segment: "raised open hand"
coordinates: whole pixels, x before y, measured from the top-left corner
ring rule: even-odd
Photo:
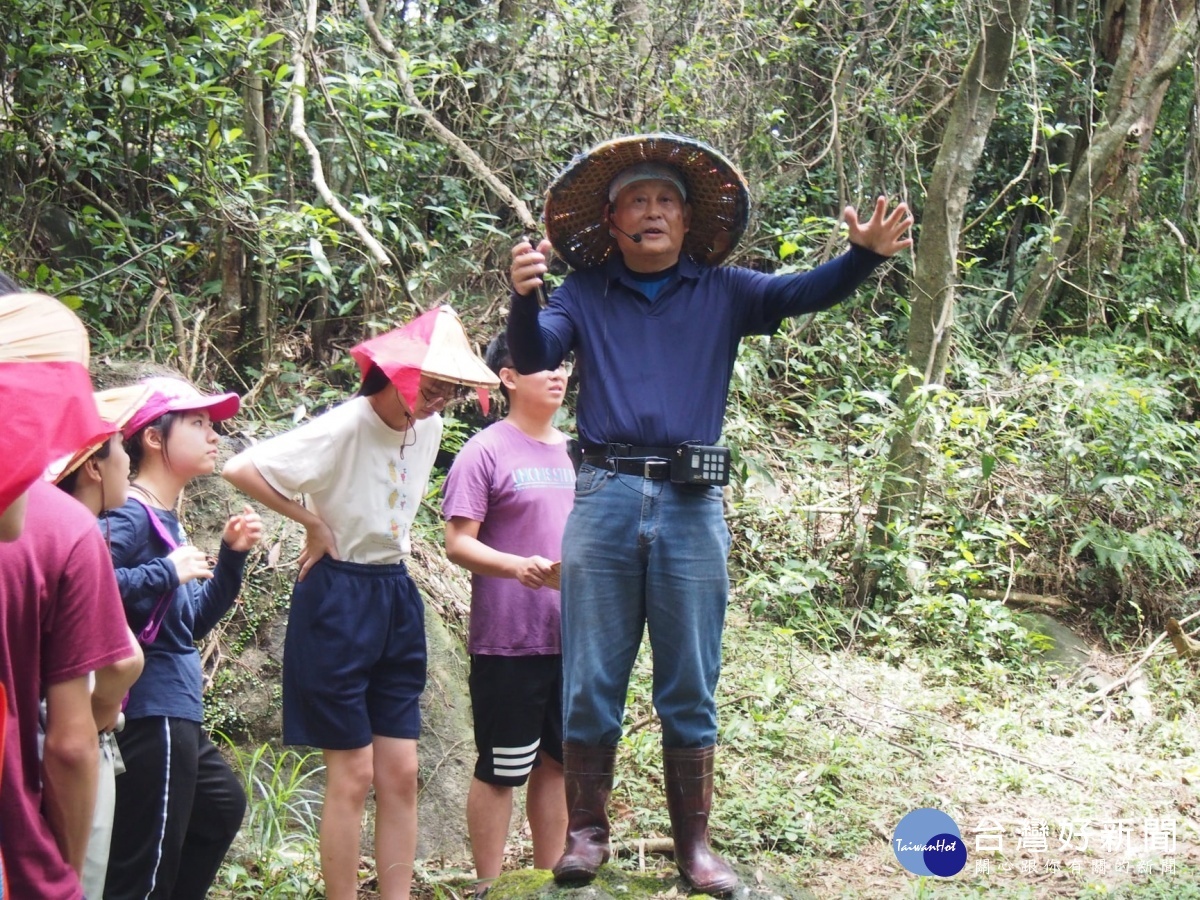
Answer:
[[[910,232],[914,219],[906,203],[901,201],[889,214],[887,210],[888,199],[882,195],[877,198],[873,214],[866,224],[860,223],[856,210],[848,205],[843,212],[843,218],[847,225],[851,243],[887,257],[893,256],[901,250],[912,246],[913,242]]]

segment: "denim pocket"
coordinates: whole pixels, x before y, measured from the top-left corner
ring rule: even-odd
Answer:
[[[610,473],[606,470],[602,469],[590,464],[585,463],[581,467],[577,476],[575,487],[575,497],[582,497],[588,496],[597,492],[603,487]]]

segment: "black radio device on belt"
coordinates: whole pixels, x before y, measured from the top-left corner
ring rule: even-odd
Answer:
[[[720,446],[709,446],[687,443],[675,447],[671,458],[670,481],[679,484],[710,485],[724,486],[728,484],[730,479],[730,463],[731,455],[728,447]]]

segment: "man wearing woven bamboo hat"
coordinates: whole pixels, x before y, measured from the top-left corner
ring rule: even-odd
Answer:
[[[746,334],[771,334],[790,316],[827,309],[846,298],[888,257],[911,245],[911,216],[903,202],[890,211],[881,196],[866,223],[849,207],[843,212],[851,246],[845,254],[804,274],[773,276],[721,264],[747,227],[749,204],[746,182],[729,160],[699,141],[662,134],[627,137],[605,142],[573,160],[550,187],[544,214],[549,240],[515,245],[510,273],[514,289],[507,333],[513,358],[521,373],[555,367],[568,351],[575,351],[580,393],[577,420],[584,457],[563,542],[564,764],[569,817],[566,851],[554,870],[559,882],[588,881],[610,854],[606,809],[628,682],[644,628],[648,628],[653,656],[653,701],[662,723],[665,784],[679,870],[692,887],[718,896],[734,890],[737,874],[707,845],[717,727],[715,699],[728,588],[729,533],[723,518],[721,485],[728,480],[728,452],[717,446],[738,344]],[[551,244],[575,269],[541,311],[536,300]]]

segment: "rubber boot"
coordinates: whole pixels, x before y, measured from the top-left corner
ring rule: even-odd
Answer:
[[[612,787],[616,747],[593,747],[564,742],[563,766],[568,815],[566,846],[563,855],[553,869],[554,881],[562,883],[579,883],[592,881],[602,864],[610,858],[610,827],[606,809]]]
[[[739,880],[733,869],[710,849],[708,823],[712,800],[715,746],[687,749],[663,748],[664,771],[668,808],[672,825],[675,862],[682,876],[695,890],[719,897],[732,892]]]

